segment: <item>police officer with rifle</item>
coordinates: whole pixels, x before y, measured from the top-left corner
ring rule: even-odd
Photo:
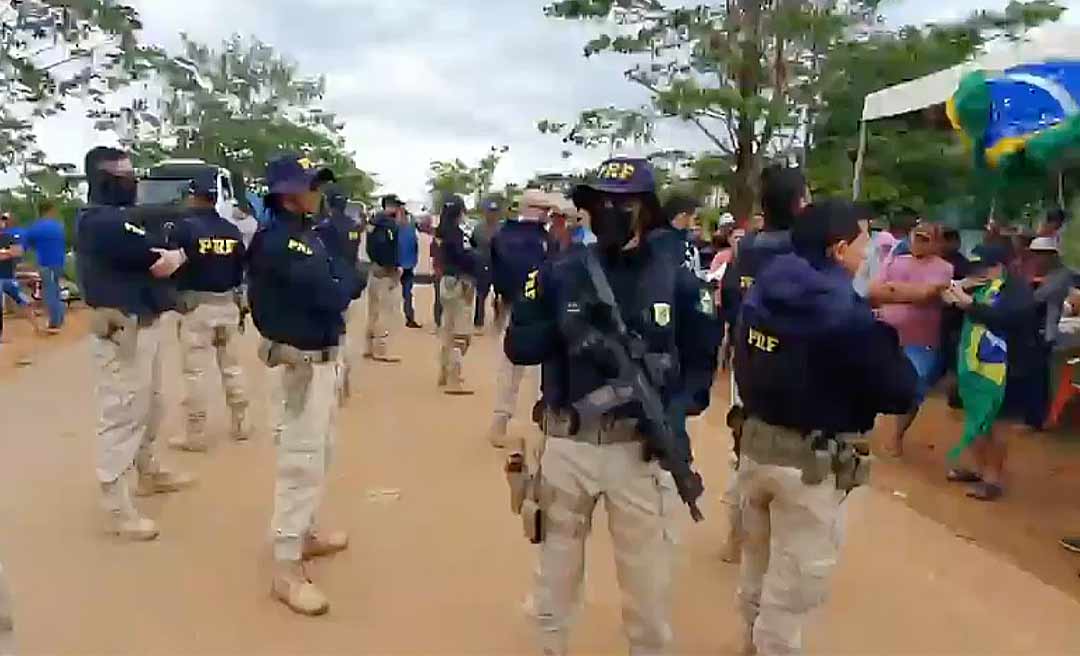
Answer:
[[[569,625],[580,594],[586,540],[598,499],[605,499],[624,602],[625,631],[633,653],[665,653],[672,642],[669,607],[675,511],[680,496],[696,519],[702,518],[696,506],[704,487],[693,467],[689,439],[682,427],[686,415],[700,413],[708,404],[720,333],[710,294],[693,275],[651,244],[650,235],[665,223],[655,192],[654,172],[645,160],[618,158],[601,165],[595,180],[575,190],[574,203],[589,213],[599,243],[563,253],[527,276],[521,300],[515,305],[505,344],[506,354],[515,365],[542,365],[542,398],[534,413],[546,436],[538,471],[531,475],[516,461],[511,466],[528,485],[511,499],[523,518],[528,538],[541,545],[536,600],[543,650],[551,654],[566,654]]]
[[[868,236],[860,226],[854,205],[846,202],[829,201],[806,208],[791,231],[792,253],[775,256],[758,274],[745,299],[734,337],[734,369],[745,412],[737,483],[744,531],[739,589],[747,651],[769,656],[800,653],[804,617],[824,601],[828,577],[837,561],[844,500],[851,490],[865,483],[869,472],[868,449],[859,436],[872,428],[877,413],[902,414],[914,404],[917,379],[892,327],[875,320],[868,304],[855,293],[851,280],[863,262]]]

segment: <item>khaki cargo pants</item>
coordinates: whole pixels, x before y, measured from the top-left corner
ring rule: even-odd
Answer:
[[[472,338],[476,291],[475,283],[467,278],[445,275],[440,280],[440,294],[443,307],[443,316],[440,328],[441,343],[440,358],[440,379],[446,378],[452,383],[462,381],[464,357],[470,346]]]
[[[597,445],[550,437],[542,457],[541,506],[545,514],[546,537],[540,548],[540,569],[535,596],[542,649],[545,654],[567,654],[568,634],[579,606],[585,567],[585,545],[597,501],[603,497],[615,554],[617,576],[623,599],[622,617],[631,655],[666,654],[673,638],[670,621],[673,550],[676,539],[673,515],[680,503],[671,476],[656,463],[644,461],[641,441]],[[622,424],[606,430],[633,431],[632,425]]]
[[[528,377],[539,376],[540,367],[530,367],[514,365],[504,353],[501,341],[498,346],[498,368],[496,380],[496,398],[494,414],[498,417],[505,417],[510,420],[514,415],[517,407],[521,383]],[[535,385],[530,384],[529,388],[535,393],[533,400],[539,397],[538,379]]]
[[[280,432],[276,437],[277,460],[274,497],[274,511],[271,525],[274,555],[278,561],[296,561],[301,559],[304,536],[314,529],[316,514],[325,490],[328,469],[331,461],[334,443],[334,425],[338,403],[336,392],[338,377],[336,361],[321,363],[285,364],[273,369],[279,373],[277,380],[281,387],[278,397],[282,399]]]
[[[823,604],[827,596],[828,580],[837,562],[842,535],[844,493],[836,489],[835,476],[830,475],[819,485],[804,485],[801,470],[793,467],[759,464],[745,454],[747,441],[758,438],[756,431],[771,430],[797,439],[795,433],[750,420],[746,423],[743,437],[744,453],[740,460],[738,475],[738,493],[741,501],[743,532],[742,558],[738,594],[746,627],[751,628],[753,641],[760,656],[773,656],[800,653],[802,648],[802,628],[808,613]]]
[[[160,322],[156,319],[146,326],[138,326],[133,318],[125,317],[117,311],[97,308],[92,318],[93,333],[91,346],[97,377],[96,393],[100,411],[97,429],[97,454],[96,473],[104,493],[104,507],[110,511],[127,510],[124,506],[130,502],[124,475],[134,465],[140,474],[152,474],[160,471],[154,448],[163,414],[163,403],[161,387]]]
[[[368,298],[367,338],[366,354],[382,357],[389,354],[390,321],[396,317],[400,298],[400,280],[396,269],[372,265],[366,291]]]
[[[180,318],[180,338],[182,367],[186,384],[184,404],[187,423],[187,437],[192,444],[204,444],[208,402],[208,371],[216,366],[220,374],[227,406],[236,413],[247,409],[248,400],[243,371],[239,361],[239,309],[233,301],[232,291],[223,294],[220,303],[202,303]]]
[[[345,333],[341,336],[338,363],[338,393],[341,403],[351,395],[353,380],[353,374],[357,371],[355,354],[352,349],[358,341],[352,335],[360,334],[359,318],[362,312],[362,306],[359,300],[353,300],[344,313]]]

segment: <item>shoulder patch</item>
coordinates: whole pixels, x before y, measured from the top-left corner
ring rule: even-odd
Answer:
[[[716,308],[714,299],[709,289],[703,288],[700,290],[699,307],[699,312],[708,316],[716,316]]]
[[[661,327],[667,327],[671,321],[671,306],[667,303],[655,303],[653,306],[653,319],[656,324]]]

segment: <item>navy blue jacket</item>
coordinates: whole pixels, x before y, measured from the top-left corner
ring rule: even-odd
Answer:
[[[599,251],[593,250],[601,261],[629,331],[641,337],[647,353],[670,355],[674,366],[660,390],[672,424],[680,433],[687,414],[699,414],[709,406],[709,390],[715,373],[721,333],[710,293],[688,270],[673,265],[662,252],[645,247],[624,253],[614,260],[606,260]],[[543,365],[543,402],[550,407],[564,410],[607,382],[603,372],[583,358],[572,358],[560,320],[581,311],[579,292],[589,281],[584,261],[591,247],[582,246],[559,254],[527,277],[521,300],[515,305],[504,346],[507,357],[517,365]],[[614,416],[641,418],[635,403],[614,410]],[[684,435],[687,458],[689,454],[688,438]]]
[[[77,265],[80,287],[86,304],[91,307],[116,309],[126,314],[152,318],[175,307],[175,287],[171,281],[155,279],[148,270],[160,256],[150,248],[166,248],[165,241],[157,237],[129,215],[127,209],[119,206],[93,204],[80,209],[76,221],[76,237]]]
[[[760,272],[776,257],[792,252],[791,232],[786,231],[763,231],[750,234],[739,242],[735,261],[727,269],[721,284],[722,305],[724,309],[724,317],[728,324],[733,326],[737,320],[743,300]]]
[[[339,259],[332,257],[322,240],[305,219],[285,213],[277,213],[271,223],[256,234],[250,247],[249,299],[255,326],[265,338],[306,350],[317,350],[337,346],[345,328],[342,314],[351,302],[358,280],[355,272],[341,265]]]
[[[834,263],[823,262],[815,266],[795,254],[778,255],[758,275],[743,304],[734,339],[735,376],[746,413],[768,423],[807,432],[817,430],[836,433],[864,432],[872,428],[877,413],[904,414],[913,406],[916,390],[916,373],[902,351],[894,328],[875,320],[868,304],[854,292],[851,275]]]
[[[398,237],[399,227],[396,220],[380,212],[368,226],[367,231],[367,241],[366,245],[368,256],[373,263],[382,267],[395,268],[399,266],[399,254]]]
[[[478,265],[475,252],[466,247],[465,236],[459,224],[447,222],[439,225],[436,232],[437,243],[441,257],[443,269],[443,275],[476,279]]]
[[[355,268],[359,259],[359,251],[362,234],[362,225],[344,212],[332,211],[329,215],[315,227],[327,247],[334,256],[342,259],[344,263]]]
[[[690,241],[689,231],[681,230],[672,227],[666,227],[655,231],[648,237],[654,248],[663,252],[677,266],[683,266],[693,272],[701,265],[695,260],[697,251],[693,247]]]
[[[177,223],[170,235],[173,245],[184,250],[188,260],[176,275],[178,289],[207,292],[225,292],[235,289],[243,283],[246,254],[240,229],[219,215],[214,207],[194,212]]]
[[[550,239],[543,224],[536,221],[508,220],[494,235],[491,242],[492,279],[495,292],[512,303],[521,296],[529,273],[539,269],[547,258],[550,247]]]

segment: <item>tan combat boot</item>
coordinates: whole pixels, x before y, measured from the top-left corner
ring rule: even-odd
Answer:
[[[150,541],[158,537],[159,533],[156,523],[147,518],[140,516],[131,499],[126,478],[122,477],[115,482],[102,484],[103,504],[107,512],[106,533],[131,541]]]
[[[274,598],[280,601],[293,611],[299,614],[310,616],[316,616],[324,614],[329,610],[329,602],[323,593],[307,576],[301,561],[276,561],[271,593]]]
[[[248,418],[246,406],[236,406],[231,409],[231,437],[236,441],[246,441],[250,438],[251,426]]]
[[[169,447],[173,449],[187,452],[202,453],[208,451],[208,445],[206,437],[206,418],[205,413],[193,413],[186,418],[186,434],[169,438],[167,442]]]
[[[377,339],[373,351],[373,359],[376,361],[386,363],[397,363],[401,362],[401,358],[395,355],[390,354],[384,337],[383,339]]]
[[[141,497],[177,492],[192,486],[195,481],[194,476],[184,473],[176,473],[165,470],[160,470],[156,472],[139,474],[135,495]]]
[[[333,532],[313,532],[305,536],[302,549],[303,559],[308,560],[332,555],[347,549],[349,540],[347,533],[340,531]]]
[[[488,441],[494,448],[501,449],[508,448],[509,444],[508,436],[510,417],[502,413],[496,414],[488,435]]]
[[[475,394],[474,390],[468,388],[462,375],[460,363],[461,356],[458,356],[455,362],[452,358],[452,362],[448,369],[447,375],[448,381],[443,393],[453,396],[469,396]]]

